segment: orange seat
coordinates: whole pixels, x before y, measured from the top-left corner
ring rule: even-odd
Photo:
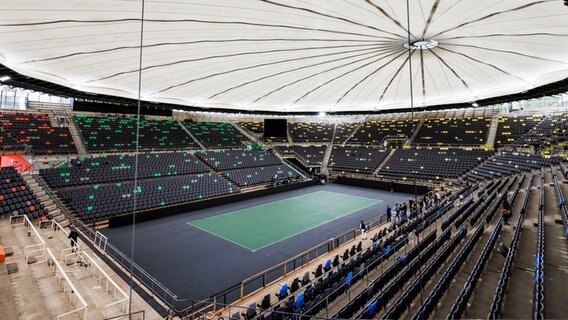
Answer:
[[[4,247],[0,245],[0,263],[4,263],[5,261],[6,254],[5,253]]]

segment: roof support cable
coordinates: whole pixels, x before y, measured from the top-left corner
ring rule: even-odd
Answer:
[[[135,255],[135,239],[136,214],[138,202],[138,194],[140,190],[138,188],[139,164],[140,136],[141,103],[142,79],[143,55],[144,26],[145,0],[141,0],[140,38],[139,47],[138,85],[137,99],[136,130],[135,162],[134,169],[134,189],[132,192],[133,205],[131,239],[131,250],[130,254],[131,264],[129,270],[129,296],[128,315],[128,319],[132,320],[132,299],[134,283],[134,272],[133,268]]]

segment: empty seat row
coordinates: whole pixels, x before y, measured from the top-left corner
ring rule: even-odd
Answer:
[[[7,143],[13,146],[14,141],[21,145],[28,145],[35,154],[47,155],[56,154],[68,154],[77,153],[77,149],[74,141],[68,128],[52,127],[49,115],[38,113],[16,112],[2,112],[0,115],[0,124],[4,133],[2,135],[2,143]]]
[[[335,171],[360,172],[361,173],[372,173],[389,154],[391,150],[387,149],[380,149],[372,147],[337,146],[334,146],[331,155],[329,162],[329,168]]]
[[[242,148],[245,144],[251,142],[242,133],[229,122],[205,122],[186,120],[182,123],[204,147],[213,149],[220,148],[220,149],[227,148]]]
[[[0,215],[10,215],[14,216],[21,215],[26,215],[31,219],[49,215],[48,211],[40,201],[36,197],[18,172],[14,167],[2,167],[0,170]]]
[[[205,172],[209,169],[200,161],[192,155],[187,152],[171,153],[141,154],[138,157],[138,171],[135,170],[136,160],[136,156],[132,155],[108,155],[100,157],[84,158],[80,158],[74,159],[62,167],[40,170],[40,174],[51,188],[71,187],[80,185],[104,183],[130,180],[134,179],[135,172],[138,172],[138,178],[157,178],[170,176]]]
[[[293,122],[288,124],[288,129],[291,137],[294,142],[331,142],[333,138],[333,134],[335,126],[335,124],[331,123],[309,122]]]
[[[195,153],[195,155],[213,169],[222,171],[229,170],[263,166],[277,165],[282,164],[282,161],[271,152],[267,151],[253,150],[217,150],[213,151],[199,151]]]
[[[274,185],[275,184],[294,182],[300,178],[300,174],[296,171],[285,164],[279,165],[265,166],[232,170],[223,172],[223,175],[228,179],[234,182],[241,187],[250,186],[269,183]]]
[[[116,152],[132,151],[136,149],[138,120],[136,117],[124,116],[95,116],[75,115],[74,119],[88,151],[93,152],[109,151]],[[172,119],[151,119],[141,118],[139,123],[140,127],[139,132],[139,148],[142,150],[169,150],[198,149],[199,145],[188,135],[178,122]]]
[[[414,120],[373,120],[364,122],[361,126],[346,143],[349,144],[380,145],[381,145],[385,139],[390,136],[401,137],[411,137],[415,129],[421,121],[416,119]]]
[[[239,192],[239,188],[231,182],[214,173],[204,173],[166,178],[145,180],[139,181],[136,189],[133,182],[119,182],[114,184],[86,186],[82,187],[61,189],[58,193],[82,219],[87,221],[102,218],[106,218],[116,215],[125,214],[144,210],[162,207],[174,204],[206,199]],[[134,199],[136,197],[136,206]]]
[[[532,154],[515,152],[502,152],[497,154],[466,174],[466,179],[472,182],[476,182],[487,179],[491,179],[505,175],[509,175],[515,173],[537,169],[544,165],[558,164],[561,158],[554,156],[549,157],[536,154]]]
[[[397,149],[393,154],[377,173],[378,177],[398,179],[409,179],[413,177],[420,179],[432,179],[455,178],[463,174],[480,163],[491,155],[492,151],[487,151],[475,149],[470,150],[464,149],[448,148],[450,149]]]
[[[497,131],[495,139],[495,147],[501,147],[507,145],[513,144],[519,137],[525,134],[535,127],[538,123],[542,121],[543,117],[542,115],[530,115],[526,116],[510,115],[499,117]]]
[[[324,146],[290,146],[286,147],[278,147],[276,148],[281,155],[285,157],[291,156],[296,158],[306,166],[321,166],[325,155],[326,147]]]
[[[426,119],[424,123],[416,135],[413,141],[413,145],[429,145],[433,146],[460,145],[464,146],[469,145],[480,145],[485,144],[488,134],[489,128],[491,124],[492,118],[480,117],[470,118]]]

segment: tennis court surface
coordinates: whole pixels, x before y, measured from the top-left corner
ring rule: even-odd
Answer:
[[[353,213],[383,201],[373,199],[327,191],[318,191],[239,210],[187,223],[192,226],[248,249],[252,251],[256,251],[334,220]]]

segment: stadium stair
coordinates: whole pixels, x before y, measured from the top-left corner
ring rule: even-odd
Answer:
[[[333,148],[333,143],[331,143],[326,145],[326,149],[322,163],[321,167],[321,171],[322,173],[326,173]]]
[[[241,133],[251,141],[255,143],[257,143],[259,142],[257,137],[241,126],[236,121],[226,118],[225,121],[229,122]]]
[[[82,156],[87,155],[87,151],[83,140],[81,135],[78,130],[77,124],[73,116],[70,117],[68,117],[69,129],[72,137],[75,142],[79,155]]]
[[[50,222],[43,223],[33,222],[31,226],[24,220],[0,220],[0,231],[2,235],[11,235],[8,239],[0,239],[3,243],[12,247],[14,253],[6,262],[17,263],[19,271],[9,276],[14,303],[11,307],[16,310],[19,319],[106,319],[124,315],[128,306],[127,283],[121,278],[107,265],[80,239],[77,252],[72,252],[68,238],[68,230]],[[132,311],[143,309],[147,319],[162,318],[144,302],[135,292],[132,301]],[[85,318],[83,312],[73,313],[72,311],[86,305]],[[39,248],[36,252],[29,250]],[[72,312],[66,316],[62,314]]]
[[[183,124],[183,121],[177,120],[176,121],[187,134],[200,146],[201,150],[206,150],[207,148],[192,134],[191,130]]]
[[[380,171],[393,155],[395,153],[396,149],[391,149],[391,150],[387,156],[379,165],[374,171],[372,174],[374,176],[376,176],[379,171]]]
[[[46,187],[41,180],[41,178],[35,176],[29,173],[24,172],[20,174],[24,180],[38,199],[45,207],[52,216],[54,220],[58,222],[61,226],[65,227],[69,225],[69,221],[63,213],[60,208],[53,200],[48,194],[49,193],[44,188]]]
[[[291,135],[290,130],[288,125],[286,130],[287,136],[287,138],[288,144],[292,145],[294,142]]]
[[[348,143],[348,142],[356,133],[356,132],[360,130],[360,129],[368,119],[369,117],[366,118],[366,119],[360,122],[359,123],[357,126],[349,135],[341,145],[344,146]]]
[[[500,116],[497,114],[493,114],[491,124],[488,132],[488,136],[487,141],[485,147],[488,149],[493,149],[494,147],[499,121]]]
[[[414,139],[415,138],[425,122],[425,119],[421,119],[419,123],[414,130],[412,136],[405,142],[403,146],[406,147],[410,147]]]
[[[45,207],[55,220],[64,227],[68,226],[69,222],[63,214],[61,210],[55,203],[47,193],[41,185],[32,174],[28,173],[21,173],[23,180],[27,183],[29,187],[39,200]]]
[[[36,245],[33,237],[27,235],[28,231],[24,225],[14,226],[10,226],[9,220],[2,220],[0,223],[0,233],[5,236],[2,240],[3,245],[11,247],[14,251],[13,256],[7,258],[7,263],[13,263],[17,264],[17,272],[7,276],[11,284],[11,294],[15,303],[11,306],[17,315],[14,319],[56,319],[58,315],[67,311],[74,309],[59,283],[48,267],[42,263],[37,263],[27,264],[24,251],[26,247]],[[81,319],[77,316],[70,316],[69,319]],[[10,235],[9,239],[6,235]]]

